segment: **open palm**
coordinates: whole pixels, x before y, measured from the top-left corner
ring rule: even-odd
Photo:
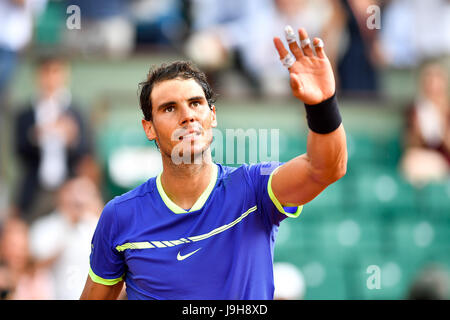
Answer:
[[[288,69],[290,74],[290,84],[292,89],[293,95],[302,101],[307,104],[317,104],[331,97],[335,92],[335,81],[331,65],[324,51],[323,46],[317,46],[322,40],[314,38],[313,43],[315,50],[309,44],[301,49],[296,42],[289,43],[289,47],[296,60],[292,66]],[[274,43],[281,59],[285,58],[289,53],[280,39],[275,36]],[[305,40],[309,36],[303,28],[298,30],[300,40]]]

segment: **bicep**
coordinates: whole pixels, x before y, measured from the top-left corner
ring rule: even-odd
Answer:
[[[325,189],[327,185],[314,179],[314,176],[311,171],[309,160],[307,155],[303,154],[287,162],[278,168],[273,174],[271,184],[272,191],[280,203],[284,206],[290,206],[294,205],[299,206],[311,201]]]
[[[121,281],[113,285],[106,285],[94,282],[88,275],[84,289],[81,295],[80,300],[116,300],[122,290],[124,281]]]

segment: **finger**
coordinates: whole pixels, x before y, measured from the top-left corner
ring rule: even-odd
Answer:
[[[313,57],[314,55],[310,42],[310,40],[306,31],[304,28],[300,28],[298,31],[301,44],[301,45],[303,52],[306,56]]]
[[[313,42],[313,46],[314,46],[317,57],[322,58],[322,59],[327,57],[326,56],[324,49],[324,42],[319,38],[314,38]]]
[[[279,54],[281,63],[285,67],[289,70],[296,61],[296,58],[286,50],[282,42],[279,38],[274,38],[274,43],[277,50]]]
[[[294,31],[291,26],[287,25],[284,30],[286,39],[289,45],[289,47],[291,51],[297,59],[298,59],[303,56],[303,52],[301,50],[298,45],[296,36]]]
[[[284,45],[281,40],[277,37],[276,36],[273,40],[275,46],[279,54],[280,59],[281,59],[285,58],[288,54],[288,52],[284,46]]]

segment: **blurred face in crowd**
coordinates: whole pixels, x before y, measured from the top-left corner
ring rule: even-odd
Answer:
[[[303,8],[305,4],[305,0],[274,0],[276,6],[279,12],[287,16],[294,16]]]
[[[421,73],[421,83],[423,94],[428,97],[439,97],[447,94],[448,82],[448,76],[443,67],[438,64],[432,64],[425,66]]]
[[[39,89],[41,94],[45,97],[51,96],[53,94],[59,89],[65,86],[67,79],[69,71],[68,66],[62,61],[55,60],[51,60],[46,62],[39,66],[37,74],[37,80]]]
[[[75,188],[76,184],[71,181],[63,185],[59,192],[58,197],[58,210],[72,223],[77,223],[82,215],[84,209],[83,202],[81,201],[79,193],[81,194],[84,190]]]
[[[77,177],[65,183],[58,193],[58,209],[71,223],[76,224],[85,216],[91,214],[96,214],[97,208],[101,203],[99,204],[100,201],[98,191],[95,185],[88,178],[82,177]]]
[[[25,269],[28,263],[29,254],[28,239],[28,229],[25,223],[16,218],[12,218],[6,221],[2,229],[2,233],[0,237],[0,257],[4,260],[6,265],[11,268],[18,271]]]
[[[193,79],[184,80],[179,78],[158,82],[153,88],[150,97],[152,105],[152,121],[143,120],[143,126],[148,138],[151,140],[155,139],[162,153],[163,157],[171,157],[173,153],[185,157],[187,153],[179,154],[179,150],[190,153],[191,158],[202,155],[204,151],[208,149],[212,141],[212,128],[217,126],[215,108],[210,108],[207,101],[202,87]]]

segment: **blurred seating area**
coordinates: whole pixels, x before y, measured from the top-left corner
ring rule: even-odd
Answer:
[[[6,0],[0,3],[0,25],[10,22],[14,32],[14,22],[33,31],[23,35],[23,43],[11,45],[12,31],[0,30],[0,299],[75,299],[87,276],[90,239],[103,204],[157,174],[161,169],[160,154],[153,142],[148,141],[142,129],[137,90],[138,83],[144,80],[151,66],[180,59],[190,59],[205,71],[219,97],[216,104],[219,130],[224,138],[226,129],[279,129],[279,161],[286,161],[306,151],[307,126],[302,104],[290,95],[287,74],[279,61],[272,42],[272,36],[283,37],[284,24],[306,28],[312,37],[321,37],[336,74],[340,106],[347,135],[349,158],[347,175],[305,206],[299,218],[285,220],[280,226],[273,261],[291,263],[302,272],[305,284],[302,299],[450,299],[450,99],[448,78],[450,74],[450,4],[444,0],[423,1],[279,0],[164,0],[94,1],[84,0]],[[45,165],[29,165],[27,156],[17,152],[18,118],[26,109],[44,109],[41,123],[63,133],[66,149],[50,141],[44,154],[45,134],[36,139],[33,152],[48,155],[50,171],[72,154],[71,136],[85,136],[86,144],[76,161],[60,168],[58,176],[45,175]],[[20,209],[19,198],[27,206],[29,199],[26,187],[37,189],[38,180],[47,181],[39,212],[27,215]],[[365,9],[374,5],[382,9],[380,29],[368,29],[366,22],[371,13]],[[64,126],[47,115],[66,114],[72,108],[78,112],[75,120]],[[53,66],[42,73],[43,58],[63,57],[63,70]],[[80,7],[80,29],[70,29],[69,24],[76,27],[76,11],[67,11],[70,4]],[[410,149],[433,152],[413,158],[404,158]],[[379,272],[379,282],[375,289],[368,284],[374,270]],[[225,150],[215,161],[238,167],[236,161],[228,163]],[[55,242],[61,243],[46,253],[41,248]],[[34,178],[24,178],[29,171],[34,170]],[[70,244],[74,241],[81,245],[77,248]]]

